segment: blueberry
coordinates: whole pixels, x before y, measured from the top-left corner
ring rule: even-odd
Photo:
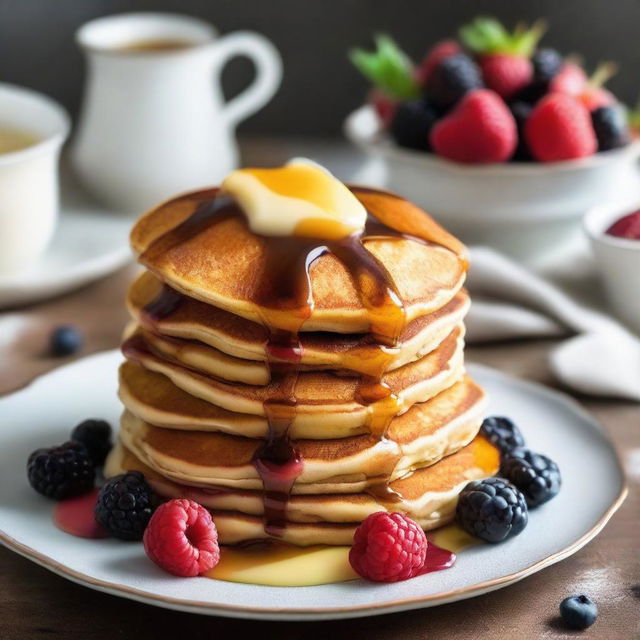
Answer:
[[[395,112],[390,127],[390,134],[399,146],[425,151],[429,149],[429,134],[438,117],[435,111],[426,103],[422,100],[414,100],[400,103]]]
[[[525,441],[518,427],[508,418],[500,416],[489,416],[483,422],[481,428],[481,434],[495,446],[500,450],[502,454],[506,453],[511,449],[517,447],[521,447],[525,445]]]
[[[82,334],[75,327],[68,325],[62,325],[55,328],[51,334],[49,344],[51,354],[58,357],[70,355],[76,352],[82,347],[83,341]]]
[[[598,142],[598,151],[606,151],[624,146],[630,142],[631,138],[627,117],[622,107],[618,105],[611,105],[597,108],[591,113],[592,123]]]
[[[541,48],[532,56],[531,60],[534,72],[534,80],[540,82],[547,82],[553,78],[560,70],[564,62],[563,58],[558,51],[550,48]]]
[[[465,531],[490,543],[497,543],[522,532],[528,523],[528,511],[525,499],[521,492],[509,482],[500,478],[493,477],[482,480],[474,481],[467,484],[460,494],[456,511],[457,520]]]
[[[532,161],[533,159],[524,136],[524,129],[525,123],[533,110],[533,106],[527,102],[518,100],[510,104],[509,107],[516,122],[518,133],[518,144],[511,160],[526,161]]]
[[[574,595],[563,600],[560,605],[560,614],[565,623],[570,627],[576,629],[584,629],[592,625],[595,621],[598,615],[598,609],[594,602],[585,595]]]
[[[500,471],[501,475],[514,484],[524,495],[529,508],[534,508],[546,502],[557,495],[561,486],[561,476],[557,464],[549,458],[525,448],[515,448],[502,455]]]
[[[441,61],[434,71],[425,89],[425,97],[437,108],[445,111],[454,106],[467,92],[484,87],[480,70],[473,60],[463,52],[448,57]]]

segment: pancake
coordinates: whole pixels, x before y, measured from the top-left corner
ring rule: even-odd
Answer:
[[[287,330],[300,325],[293,306],[280,298],[275,308],[264,301],[262,288],[268,276],[267,246],[271,240],[251,233],[241,213],[218,215],[217,190],[211,189],[179,196],[146,213],[134,227],[131,234],[132,247],[139,257],[139,261],[162,280],[181,293],[262,325],[268,316],[271,327]],[[364,249],[382,269],[393,286],[395,296],[403,308],[406,322],[437,310],[449,302],[463,285],[467,266],[464,247],[442,229],[424,212],[404,199],[389,193],[358,189],[354,193],[375,217],[397,234],[393,235],[375,230],[361,239]],[[349,269],[331,250],[317,255],[308,268],[308,278],[313,300],[301,331],[331,331],[341,333],[364,333],[371,328],[371,315]],[[305,280],[304,259],[299,273],[291,274],[291,278]],[[284,250],[290,249],[300,240],[289,236]],[[410,231],[423,237],[401,235]],[[286,264],[287,255],[278,256]]]
[[[165,375],[177,386],[189,394],[227,410],[265,416],[264,402],[272,396],[276,383],[264,386],[256,386],[233,383],[203,375],[160,357],[153,353],[141,334],[136,334],[134,342],[125,342],[123,350],[128,358],[137,361],[146,369]],[[363,405],[358,402],[359,378],[335,375],[325,372],[301,372],[297,379],[295,392],[297,402],[294,423],[314,421],[318,430],[340,421],[348,428],[366,424],[374,405]],[[463,327],[457,327],[436,350],[417,361],[388,373],[381,380],[398,399],[398,413],[404,412],[414,403],[427,401],[460,379],[464,371],[463,362],[464,332]]]
[[[270,334],[265,327],[203,302],[166,290],[166,286],[150,272],[143,272],[129,288],[127,303],[130,313],[139,325],[154,335],[157,348],[189,366],[217,375],[222,370],[226,371],[225,379],[236,380],[250,384],[266,384],[268,379],[266,343]],[[470,299],[465,291],[460,291],[447,304],[430,314],[421,316],[410,322],[399,337],[397,348],[389,349],[390,357],[387,368],[392,370],[417,359],[436,348],[467,313]],[[302,368],[346,370],[365,372],[376,353],[368,334],[330,334],[322,332],[303,332],[300,337],[302,352],[300,364]],[[155,317],[147,311],[163,295],[180,298],[172,311]],[[189,340],[189,344],[171,342],[171,337]],[[212,347],[216,352],[206,352],[205,345]],[[208,368],[205,363],[213,360]]]
[[[401,501],[386,505],[368,493],[353,494],[292,495],[287,506],[287,524],[282,537],[283,541],[299,545],[320,544],[350,544],[356,525],[372,513],[385,509],[406,513],[426,530],[444,525],[453,520],[457,496],[467,482],[497,473],[499,465],[499,452],[483,438],[477,436],[472,442],[454,454],[446,457],[436,464],[419,470],[390,484],[391,490],[402,496]],[[105,466],[105,476],[110,477],[128,470],[138,470],[144,473],[155,491],[164,498],[186,497],[195,500],[212,511],[222,543],[231,544],[266,537],[262,523],[263,507],[261,492],[229,490],[208,490],[184,485],[168,480],[146,465],[124,447],[118,445],[110,454]]]
[[[387,478],[396,479],[417,468],[430,465],[468,444],[478,433],[486,403],[484,392],[468,377],[428,402],[418,406],[391,422],[384,440],[369,434],[337,440],[298,440],[293,443],[304,463],[303,470],[297,478],[293,491],[303,493],[354,492]],[[151,467],[166,477],[189,484],[259,490],[263,483],[252,460],[261,444],[260,440],[223,434],[194,431],[186,432],[154,426],[126,411],[121,420],[121,437],[126,446]]]

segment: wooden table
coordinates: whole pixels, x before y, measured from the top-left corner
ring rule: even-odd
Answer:
[[[245,634],[258,640],[274,637],[284,640],[296,638],[369,639],[455,638],[460,639],[569,638],[580,634],[567,631],[558,620],[558,603],[568,595],[584,592],[596,601],[601,611],[598,622],[582,636],[589,639],[624,640],[640,637],[640,555],[639,551],[640,477],[640,409],[630,403],[582,399],[585,405],[606,426],[627,463],[632,488],[628,499],[601,534],[577,554],[512,586],[489,594],[446,606],[365,619],[317,623],[267,623],[208,617],[170,611],[99,593],[69,582],[5,549],[0,549],[0,639],[9,640],[44,638],[67,638],[111,640],[117,638],[168,638],[222,640]],[[131,266],[108,278],[62,298],[9,314],[0,314],[0,328],[25,320],[25,330],[14,338],[7,353],[0,352],[0,394],[22,386],[37,375],[70,360],[45,357],[46,338],[53,325],[72,322],[83,330],[87,342],[80,356],[117,346],[126,317],[122,302],[125,287],[134,272]],[[553,343],[549,341],[527,341],[468,348],[468,358],[523,377],[553,385],[546,366],[546,353]],[[585,500],[590,488],[585,484]]]

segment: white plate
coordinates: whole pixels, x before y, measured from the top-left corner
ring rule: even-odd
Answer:
[[[168,608],[214,615],[285,620],[342,618],[373,615],[452,602],[506,586],[572,554],[596,535],[623,501],[626,489],[619,461],[609,440],[590,416],[569,398],[540,386],[512,378],[488,368],[472,365],[469,370],[491,395],[491,412],[509,415],[519,423],[530,446],[557,460],[563,475],[563,487],[558,497],[530,514],[529,527],[519,536],[498,546],[484,545],[461,552],[454,568],[388,586],[360,581],[310,587],[286,588],[237,584],[202,578],[174,578],[163,572],[147,559],[141,544],[128,544],[113,540],[84,540],[60,532],[51,521],[52,503],[37,495],[26,483],[25,459],[33,449],[64,441],[75,423],[89,416],[103,417],[115,424],[121,408],[116,397],[116,367],[122,356],[114,351],[95,355],[59,369],[39,379],[26,389],[0,400],[0,450],[2,454],[0,476],[0,539],[6,546],[64,577],[98,590]]]
[[[63,183],[62,200],[58,225],[52,242],[43,257],[30,270],[14,275],[0,276],[0,309],[32,303],[61,294],[91,282],[116,270],[132,258],[128,237],[134,219],[104,208],[92,202],[67,179]]]

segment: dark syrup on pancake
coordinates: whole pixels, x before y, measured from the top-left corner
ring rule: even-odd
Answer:
[[[336,256],[349,272],[369,316],[371,341],[357,348],[350,359],[358,360],[360,376],[356,401],[369,408],[368,428],[375,437],[384,441],[389,424],[400,408],[400,400],[382,379],[397,350],[399,337],[406,324],[405,308],[386,269],[366,248],[363,241],[373,236],[393,240],[408,238],[422,242],[437,243],[437,238],[415,236],[391,228],[369,215],[364,231],[339,240],[316,239],[293,236],[281,237],[263,236],[265,266],[255,299],[264,325],[270,332],[266,346],[267,360],[274,392],[263,404],[270,431],[254,454],[253,463],[263,483],[264,517],[265,532],[278,538],[286,526],[286,508],[293,487],[305,464],[288,433],[297,413],[296,385],[301,366],[302,348],[299,335],[305,321],[313,314],[314,303],[309,270],[316,259],[328,252]],[[199,206],[190,217],[154,241],[147,251],[163,252],[186,241],[210,226],[231,215],[243,215],[232,199],[219,195]],[[152,326],[179,309],[182,295],[165,285],[158,296],[144,308],[143,313]],[[382,481],[370,487],[369,494],[382,503],[398,503],[403,498],[389,486],[388,481]],[[133,356],[141,344],[123,344],[123,350]],[[376,191],[359,187],[352,189],[355,194]]]

